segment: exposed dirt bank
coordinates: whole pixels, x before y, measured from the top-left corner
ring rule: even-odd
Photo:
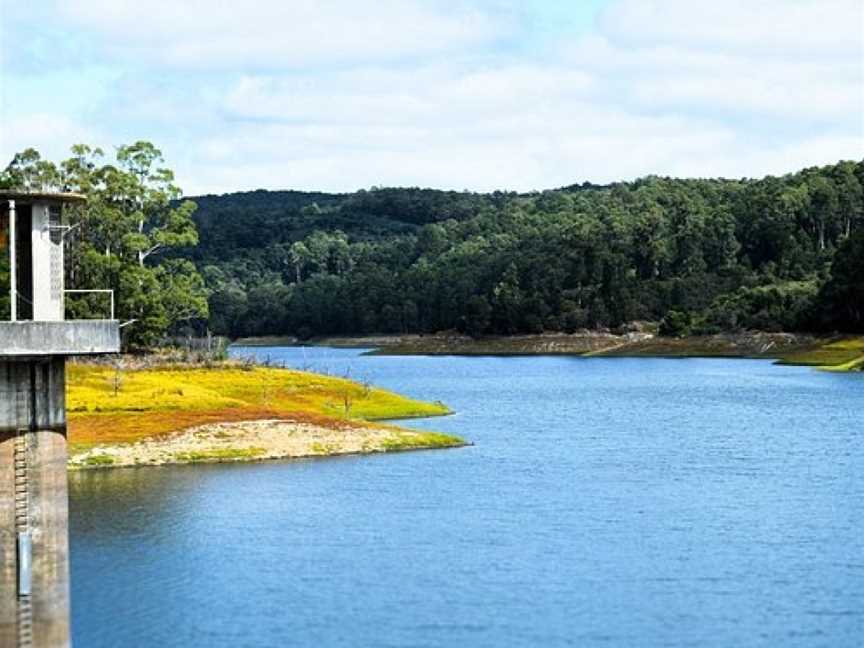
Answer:
[[[72,455],[69,461],[70,468],[75,469],[214,462],[259,461],[264,460],[361,454],[439,448],[452,448],[466,445],[462,440],[448,435],[408,430],[386,426],[345,425],[337,429],[315,425],[278,420],[254,421],[205,425],[162,437],[144,439],[135,443],[127,443],[98,445]]]
[[[636,332],[617,334],[609,332],[582,331],[571,334],[548,334],[474,338],[457,334],[349,337],[332,337],[313,340],[315,345],[341,347],[373,347],[375,354],[398,355],[530,355],[545,354],[679,357],[735,357],[782,358],[788,354],[810,349],[820,344],[820,340],[812,335],[783,333],[747,332],[677,338],[660,337],[648,332]]]

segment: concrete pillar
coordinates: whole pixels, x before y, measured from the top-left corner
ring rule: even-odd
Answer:
[[[0,359],[0,646],[50,648],[69,646],[69,598],[67,456],[65,406],[65,358],[55,356],[38,359]],[[30,535],[32,547],[32,578],[31,595],[22,597],[19,591],[18,533],[23,531]]]

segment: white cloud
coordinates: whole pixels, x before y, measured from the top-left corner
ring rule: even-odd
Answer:
[[[551,67],[520,65],[500,68],[463,70],[447,66],[400,70],[358,69],[329,76],[324,84],[297,77],[244,76],[227,96],[226,107],[234,117],[291,121],[339,123],[424,124],[445,122],[459,128],[468,121],[483,123],[499,115],[541,109],[547,105],[558,106],[585,95],[592,82],[588,74],[575,70]]]
[[[249,134],[243,130],[205,142],[176,168],[181,178],[194,179],[183,185],[189,195],[261,188],[348,191],[375,186],[414,186],[483,191],[504,190],[531,191],[567,185],[581,181],[608,182],[656,173],[680,177],[750,177],[784,173],[816,164],[830,163],[842,159],[861,159],[861,138],[815,136],[769,148],[751,147],[733,133],[721,130],[707,132],[686,123],[672,132],[648,131],[634,137],[628,134],[565,134],[555,137],[494,138],[482,144],[471,140],[438,138],[426,133],[407,139],[395,132],[377,148],[364,145],[354,148],[358,135],[348,136],[343,132],[303,132],[287,127],[272,127]]]
[[[746,52],[785,58],[797,54],[809,59],[841,56],[860,56],[864,5],[860,0],[724,0],[720,2],[684,0],[619,0],[611,3],[600,19],[601,30],[616,41],[640,46],[656,44],[695,46],[699,48],[738,53]]]
[[[748,119],[764,117],[827,122],[861,133],[864,105],[864,3],[833,0],[806,3],[795,0],[750,2],[690,3],[673,0],[638,2],[623,0],[612,5],[601,21],[602,29],[590,37],[563,46],[561,55],[574,65],[602,73],[618,102],[630,104],[633,108],[687,112],[702,111],[739,121],[746,129]]]
[[[780,175],[811,166],[831,163],[841,160],[860,160],[864,155],[864,137],[846,136],[827,136],[816,133],[788,142],[782,142],[770,147],[746,146],[746,142],[736,142],[736,145],[711,151],[711,156],[683,158],[668,161],[666,174],[683,177],[759,177],[767,175]]]
[[[659,158],[665,167],[677,159],[705,155],[707,151],[729,148],[734,142],[734,132],[685,119],[637,116],[606,107],[602,109],[586,104],[553,105],[542,108],[527,100],[520,110],[504,107],[500,112],[476,113],[466,120],[449,114],[417,124],[390,124],[390,111],[380,115],[380,123],[371,123],[368,116],[355,122],[307,123],[236,123],[230,132],[222,132],[203,143],[193,155],[198,162],[200,184],[186,188],[193,191],[220,191],[222,181],[248,187],[271,186],[348,191],[371,185],[412,185],[454,188],[532,190],[564,185],[581,179],[612,180],[651,173]],[[439,100],[445,104],[450,96],[442,95]]]
[[[4,166],[11,160],[15,153],[30,147],[36,148],[46,159],[63,159],[68,157],[70,147],[77,143],[89,143],[97,145],[104,141],[103,136],[95,129],[85,124],[77,122],[62,114],[40,112],[3,119],[3,123],[0,129],[0,165]]]
[[[751,70],[745,71],[738,67],[731,67],[719,74],[683,74],[673,73],[661,78],[630,80],[630,96],[639,103],[649,106],[678,110],[696,108],[735,113],[748,113],[817,120],[829,120],[853,116],[864,110],[860,82],[838,78],[834,73],[808,75],[805,70],[780,69],[774,75],[754,73],[751,65],[744,65]]]
[[[857,3],[731,2],[719,9],[673,0],[636,3],[624,0],[612,4],[594,34],[562,45],[553,61],[441,64],[392,69],[355,67],[324,77],[283,74],[247,75],[236,82],[223,104],[232,121],[229,131],[213,136],[201,152],[214,166],[226,159],[252,160],[259,177],[271,177],[265,161],[272,160],[283,185],[349,190],[370,184],[413,184],[462,188],[540,189],[589,179],[602,182],[654,173],[688,176],[722,175],[736,177],[788,172],[804,166],[864,156],[864,41],[847,26],[860,13]],[[836,38],[809,32],[822,6],[838,28]]]
[[[101,104],[83,114],[18,118],[13,139],[6,133],[0,152],[35,144],[50,150],[62,139],[63,151],[74,141],[104,142],[107,133],[115,144],[148,137],[163,149],[188,193],[220,192],[257,187],[344,190],[373,185],[413,185],[478,189],[539,189],[585,181],[605,182],[654,173],[685,176],[755,176],[864,156],[864,4],[859,0],[733,0],[717,3],[670,0],[611,0],[590,33],[554,42],[529,42],[530,28],[518,22],[510,0],[411,0],[362,3],[339,0],[231,3],[226,0],[134,3],[123,0],[57,0],[52,13],[121,68]],[[29,10],[21,2],[16,20]]]
[[[163,65],[199,68],[247,69],[251,67],[274,69],[347,61],[390,60],[439,52],[447,52],[496,39],[509,30],[508,20],[452,2],[423,2],[419,0],[378,0],[373,3],[339,0],[250,0],[241,3],[224,0],[153,0],[146,2],[135,0],[64,0],[57,3],[60,14],[65,20],[99,36],[110,51],[129,59],[136,57]]]

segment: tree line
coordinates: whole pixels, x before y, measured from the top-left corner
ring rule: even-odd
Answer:
[[[158,149],[145,141],[118,148],[109,163],[101,150],[77,145],[69,159],[54,165],[31,149],[18,154],[0,176],[0,188],[77,191],[88,195],[88,204],[73,215],[78,225],[69,239],[67,275],[70,287],[114,287],[121,319],[135,321],[125,329],[127,347],[148,347],[170,335],[214,333],[228,336],[417,333],[456,330],[475,336],[620,327],[637,319],[660,322],[663,333],[677,335],[738,330],[864,331],[864,162],[845,161],[782,176],[754,180],[645,178],[602,186],[589,183],[529,194],[459,192],[412,188],[376,188],[345,194],[290,191],[258,191],[184,199]],[[84,317],[99,313],[98,297],[71,300],[70,315]]]
[[[842,162],[783,176],[751,180],[682,180],[654,177],[602,186],[586,184],[533,194],[448,192],[417,189],[376,189],[341,195],[262,191],[197,198],[201,245],[186,252],[199,268],[210,291],[210,327],[232,337],[272,334],[314,335],[459,331],[472,335],[532,333],[618,327],[635,320],[662,322],[666,334],[710,333],[751,328],[795,331],[862,330],[864,305],[864,162]]]

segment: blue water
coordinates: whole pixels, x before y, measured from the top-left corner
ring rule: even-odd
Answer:
[[[864,375],[838,375],[750,360],[583,359],[560,357],[370,357],[353,350],[272,348],[233,350],[287,364],[365,379],[416,397],[447,402],[457,414],[410,424],[460,434],[477,445],[455,450],[261,464],[125,469],[71,475],[71,531],[74,640],[79,647],[406,646],[418,647],[501,646],[793,646],[860,647],[864,638]]]

